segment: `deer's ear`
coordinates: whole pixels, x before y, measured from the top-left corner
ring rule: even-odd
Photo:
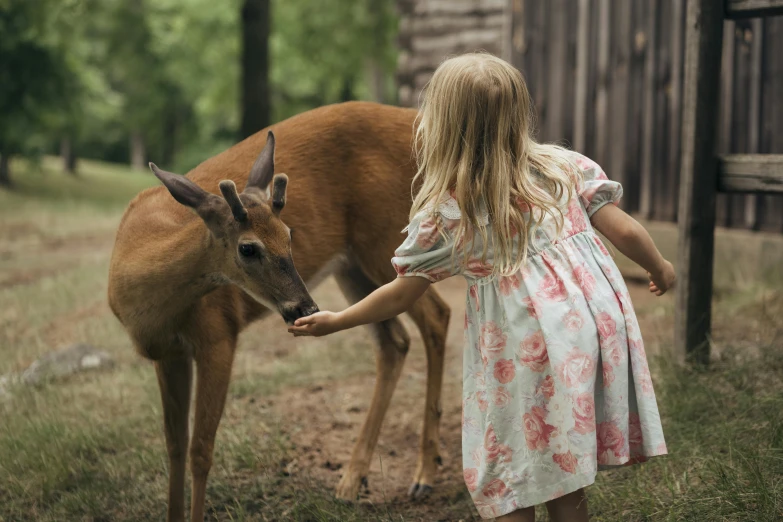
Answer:
[[[264,148],[259,155],[253,165],[250,172],[245,190],[249,188],[255,188],[266,191],[272,179],[274,172],[274,163],[275,137],[272,131],[269,131],[266,144]]]
[[[150,163],[149,166],[157,178],[163,183],[175,200],[184,205],[196,209],[205,203],[210,194],[204,190],[186,177],[159,169],[154,163]]]
[[[286,174],[279,174],[274,176],[273,180],[272,199],[272,209],[275,214],[279,214],[282,209],[284,208],[286,200],[286,193],[288,178]]]

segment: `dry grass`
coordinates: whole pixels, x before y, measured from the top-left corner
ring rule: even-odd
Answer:
[[[154,375],[148,364],[135,355],[125,335],[105,304],[106,275],[113,233],[127,200],[155,180],[149,175],[89,163],[76,181],[53,171],[18,173],[19,192],[0,195],[0,374],[19,369],[61,344],[85,340],[111,353],[118,360],[114,371],[86,374],[38,388],[18,390],[0,406],[0,520],[161,520],[165,512],[166,458],[160,423],[160,404]],[[673,311],[669,303],[637,306],[640,317],[661,354],[654,359],[657,393],[671,455],[641,466],[604,473],[588,491],[594,520],[770,521],[783,518],[783,358],[783,293],[779,290],[746,288],[722,294],[716,304],[715,352],[720,356],[709,369],[688,370],[671,365],[665,355]],[[220,432],[208,491],[210,520],[387,521],[473,520],[477,518],[459,477],[441,476],[435,495],[425,504],[403,501],[404,483],[370,481],[376,492],[367,502],[351,505],[335,502],[330,494],[338,471],[325,480],[322,465],[302,463],[305,450],[278,398],[291,397],[292,390],[325,388],[336,393],[372,382],[373,365],[369,337],[361,331],[318,343],[289,344],[281,353],[284,334],[265,322],[242,338],[234,380]],[[395,401],[398,411],[420,410],[423,358],[417,346],[412,352]],[[415,437],[418,412],[407,425],[388,418],[382,437],[387,463],[393,465],[390,449],[415,459],[415,449],[404,444]],[[459,462],[457,421],[443,425],[451,462]],[[459,355],[451,344],[446,381],[459,386]],[[329,284],[316,292],[316,299],[333,299]],[[353,424],[345,433],[355,437],[357,429]]]

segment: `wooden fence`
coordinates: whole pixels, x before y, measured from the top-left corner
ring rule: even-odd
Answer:
[[[624,208],[646,219],[673,221],[677,219],[679,182],[685,16],[686,0],[511,0],[510,59],[525,75],[537,107],[539,138],[549,141],[564,141],[599,162],[610,176],[625,185]],[[719,153],[783,153],[783,51],[783,17],[725,22],[717,139]],[[717,225],[783,232],[783,195],[718,194]]]

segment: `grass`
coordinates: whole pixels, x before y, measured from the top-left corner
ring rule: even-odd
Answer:
[[[624,469],[602,476],[590,491],[591,509],[598,520],[642,520],[774,521],[783,518],[783,416],[783,355],[778,342],[761,347],[757,353],[749,353],[729,345],[724,348],[722,357],[706,369],[681,368],[662,358],[655,359],[657,368],[656,393],[663,419],[670,457],[656,459],[638,469]],[[783,297],[779,293],[774,299],[783,304]]]
[[[126,336],[105,303],[106,274],[114,231],[125,206],[137,191],[156,182],[150,175],[85,161],[78,179],[57,172],[47,160],[40,171],[15,164],[17,189],[0,193],[0,374],[20,369],[61,344],[85,340],[108,351],[118,361],[113,371],[88,373],[37,388],[14,390],[13,396],[0,401],[0,521],[123,520],[161,520],[165,512],[167,476],[165,447],[160,427],[161,411],[155,378],[149,364],[135,355]],[[594,521],[770,521],[783,519],[783,290],[747,288],[719,294],[715,304],[715,353],[719,355],[709,368],[691,369],[675,366],[663,355],[653,358],[656,389],[670,455],[641,466],[605,472],[587,492]],[[343,382],[373,372],[369,341],[346,342],[336,350],[304,344],[282,356],[255,346],[262,337],[274,346],[274,334],[256,326],[251,335],[242,337],[235,374],[221,427],[208,489],[208,511],[210,520],[385,521],[476,520],[465,487],[443,487],[425,504],[405,502],[345,504],[334,501],[331,488],[297,460],[300,449],[280,416],[265,402],[292,387],[331,385],[339,389]],[[671,328],[671,306],[639,307],[639,315],[654,318],[661,329]]]

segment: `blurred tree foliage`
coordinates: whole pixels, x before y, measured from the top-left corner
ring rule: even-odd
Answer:
[[[3,157],[57,152],[62,144],[79,156],[142,165],[150,158],[169,168],[185,171],[237,141],[240,134],[241,0],[0,0],[0,152]],[[395,36],[397,23],[393,0],[271,0],[269,84],[272,122],[321,105],[351,99],[374,99],[392,104],[395,100],[394,73],[396,62]]]

